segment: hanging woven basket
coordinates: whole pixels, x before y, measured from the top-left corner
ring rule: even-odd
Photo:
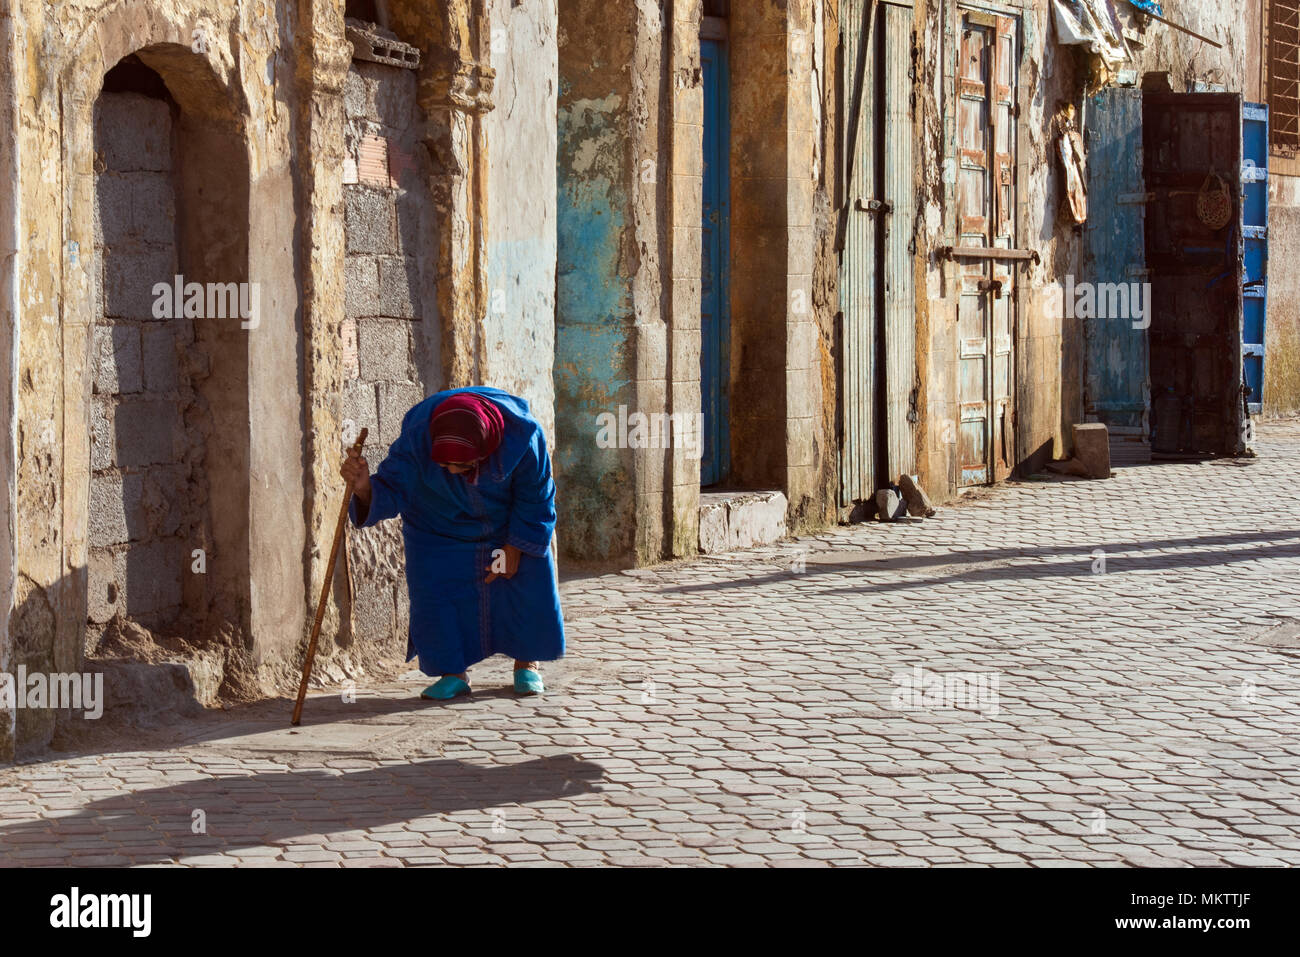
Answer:
[[[1223,229],[1229,222],[1232,215],[1232,201],[1227,182],[1213,171],[1208,174],[1197,195],[1196,206],[1197,217],[1204,225],[1213,230]]]

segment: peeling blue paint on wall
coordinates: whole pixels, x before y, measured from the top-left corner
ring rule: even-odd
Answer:
[[[567,553],[608,560],[620,559],[631,551],[635,526],[633,488],[624,450],[597,448],[597,416],[633,402],[632,362],[633,305],[630,275],[624,273],[623,253],[630,200],[627,183],[625,118],[619,96],[565,102],[570,89],[562,87],[558,114],[556,334],[554,368],[557,446],[554,454],[561,516],[561,546]]]

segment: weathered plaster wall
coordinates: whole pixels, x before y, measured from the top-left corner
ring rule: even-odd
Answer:
[[[209,149],[211,163],[230,153],[224,134],[255,114],[248,136],[235,141],[246,154],[224,165],[247,170],[243,202],[258,209],[249,215],[247,273],[227,278],[260,283],[262,314],[255,345],[248,345],[251,403],[242,423],[223,440],[247,451],[236,458],[253,489],[228,516],[246,543],[236,564],[249,568],[258,586],[250,595],[248,650],[256,657],[290,651],[302,630],[301,575],[303,485],[291,452],[302,441],[298,391],[283,386],[299,383],[293,244],[285,229],[293,223],[293,191],[288,186],[288,129],[283,82],[292,76],[282,11],[256,11],[231,3],[68,3],[52,8],[33,1],[17,5],[23,43],[14,68],[15,98],[28,104],[14,140],[22,187],[18,299],[23,316],[14,380],[17,390],[17,540],[15,604],[7,625],[17,652],[9,664],[72,672],[81,665],[87,610],[87,552],[90,513],[91,364],[95,303],[93,107],[106,72],[134,51],[165,79],[183,115],[203,116],[192,141]],[[19,735],[21,747],[40,747],[53,732],[53,714],[27,711]],[[189,243],[199,265],[220,260],[228,244]]]
[[[691,553],[698,547],[699,460],[686,448],[599,449],[595,445],[596,417],[605,412],[696,414],[700,408],[700,301],[703,102],[699,58],[700,3],[673,4],[670,23],[652,3],[619,7],[564,0],[560,4],[559,180],[556,393],[562,544],[571,558],[640,563]],[[834,513],[834,264],[826,156],[834,137],[827,117],[835,83],[826,41],[839,27],[825,4],[808,0],[774,1],[733,6],[728,28],[731,149],[731,485],[786,491],[794,527],[817,527]]]
[[[1286,175],[1270,171],[1268,306],[1266,337],[1264,403],[1266,415],[1300,412],[1300,270],[1294,267],[1300,260],[1300,175]]]
[[[597,416],[623,406],[637,410],[634,324],[636,320],[633,278],[644,265],[635,233],[634,185],[638,172],[631,130],[646,119],[634,97],[633,73],[647,68],[635,60],[641,26],[640,10],[632,4],[606,8],[577,0],[560,0],[558,30],[557,288],[554,381],[556,398],[556,467],[562,555],[594,561],[630,561],[636,537],[634,454],[628,449],[597,447]]]
[[[496,108],[484,118],[491,175],[488,192],[487,301],[483,330],[484,382],[526,398],[553,446],[555,441],[553,372],[556,281],[556,161],[558,70],[556,41],[557,13],[555,0],[537,0],[522,5],[508,0],[494,0],[490,8],[492,63],[497,73]]]
[[[20,122],[14,70],[0,70],[0,673],[13,673],[15,652],[9,617],[13,606],[16,534],[16,492],[15,475],[16,446],[15,409],[18,385],[17,366],[17,325],[20,313],[15,270],[19,249],[18,206],[21,189],[15,152]],[[18,64],[18,22],[13,16],[13,0],[0,0],[0,55],[6,63]],[[9,705],[0,708],[0,764],[13,759],[15,710]]]
[[[92,496],[95,372],[104,395],[135,396],[131,334],[116,362],[95,366],[96,271],[93,109],[106,72],[132,52],[161,76],[175,102],[177,264],[199,281],[249,281],[259,306],[246,329],[195,322],[195,415],[184,422],[203,431],[202,477],[187,476],[185,493],[207,499],[210,533],[177,527],[174,534],[209,553],[204,582],[208,622],[253,687],[291,680],[324,573],[324,558],[342,490],[336,471],[343,439],[349,211],[344,195],[346,83],[351,59],[340,0],[247,3],[230,0],[74,0],[54,6],[33,0],[0,3],[0,39],[13,67],[0,76],[0,346],[11,369],[0,397],[0,420],[11,438],[0,450],[0,585],[5,621],[0,633],[0,668],[76,671],[86,650],[89,542],[116,550],[135,495],[109,480]],[[350,317],[375,320],[373,332],[354,337],[353,362],[372,375],[374,442],[390,441],[401,413],[428,388],[482,381],[493,362],[485,355],[487,164],[484,115],[491,111],[493,80],[486,0],[390,0],[393,30],[420,43],[422,64],[399,92],[401,121],[386,129],[402,149],[394,173],[417,202],[418,235],[405,250],[371,250],[379,275],[359,291],[383,301]],[[520,40],[518,106],[538,128],[554,85],[533,83],[553,33],[528,31],[547,17],[536,5],[499,4],[499,14]],[[549,332],[552,282],[530,255],[507,269],[539,344]],[[527,360],[502,359],[546,419],[549,356],[514,336],[524,325],[498,330],[498,339]],[[324,631],[351,641],[348,578],[339,566]],[[17,734],[24,749],[39,748],[53,734],[54,716],[26,710]],[[547,194],[528,191],[529,228],[545,236]],[[149,379],[143,316],[119,316],[140,335],[141,386]],[[11,751],[13,714],[0,714],[0,759]],[[369,555],[381,580],[384,555]],[[360,113],[376,106],[362,89]],[[121,465],[99,463],[102,480]],[[182,343],[179,369],[193,357]],[[366,115],[382,129],[391,117]]]

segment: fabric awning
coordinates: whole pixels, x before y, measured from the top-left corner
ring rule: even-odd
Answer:
[[[1058,41],[1064,45],[1080,45],[1101,59],[1110,71],[1116,70],[1130,59],[1130,51],[1122,31],[1112,0],[1053,0]]]

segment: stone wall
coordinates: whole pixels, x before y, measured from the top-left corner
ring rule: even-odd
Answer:
[[[376,470],[399,433],[404,413],[436,389],[441,377],[435,299],[431,292],[432,276],[421,252],[436,247],[436,223],[428,192],[423,188],[416,72],[396,66],[354,60],[344,84],[346,114],[344,176],[346,317],[341,327],[345,434],[367,427],[369,435],[364,454]],[[389,645],[405,635],[408,608],[399,522],[390,522],[375,528],[349,531],[348,560],[355,569],[351,624],[355,638]]]
[[[479,382],[491,364],[484,353],[489,182],[483,116],[493,109],[487,0],[389,0],[393,31],[420,44],[419,70],[352,65],[341,2],[326,0],[250,5],[228,0],[80,0],[62,4],[11,0],[0,6],[0,39],[10,67],[0,79],[0,347],[6,356],[0,420],[10,440],[0,444],[6,495],[0,498],[0,588],[4,588],[0,668],[79,671],[101,620],[118,610],[197,640],[216,634],[255,694],[294,683],[342,492],[337,469],[348,425],[370,424],[375,465],[410,405],[435,388]],[[130,144],[128,163],[96,167],[94,107],[110,71],[133,56],[158,76],[171,99],[170,170],[140,163],[152,137]],[[337,639],[373,650],[404,640],[393,526],[384,545],[354,549],[355,610],[342,563],[326,616],[325,664]],[[247,284],[260,301],[252,323],[157,319],[148,312],[155,270],[190,281]],[[545,273],[513,272],[529,290],[523,321],[500,336],[501,347],[527,356],[516,368],[550,368]],[[365,129],[393,145],[388,171],[397,184],[345,183],[345,158]],[[54,734],[53,713],[0,713],[0,758],[41,748]],[[544,110],[555,85],[539,85],[525,51],[554,42],[544,29],[521,47],[517,108],[531,116]],[[157,173],[172,178],[175,249],[166,249],[167,193]],[[207,556],[206,572],[194,572],[187,559],[198,549]],[[354,643],[353,618],[378,640]],[[543,221],[547,198],[528,194]]]
[[[491,55],[498,78],[495,108],[482,119],[488,146],[489,186],[486,279],[488,292],[483,324],[484,383],[524,397],[555,447],[553,364],[556,286],[556,163],[558,74],[556,0],[531,0],[523,5],[509,0],[493,0],[490,6]]]
[[[1286,415],[1300,411],[1300,271],[1292,267],[1300,260],[1300,174],[1287,175],[1277,172],[1276,166],[1270,173],[1268,308],[1266,332],[1264,401],[1264,415]],[[1300,169],[1300,164],[1292,158],[1291,163]]]

